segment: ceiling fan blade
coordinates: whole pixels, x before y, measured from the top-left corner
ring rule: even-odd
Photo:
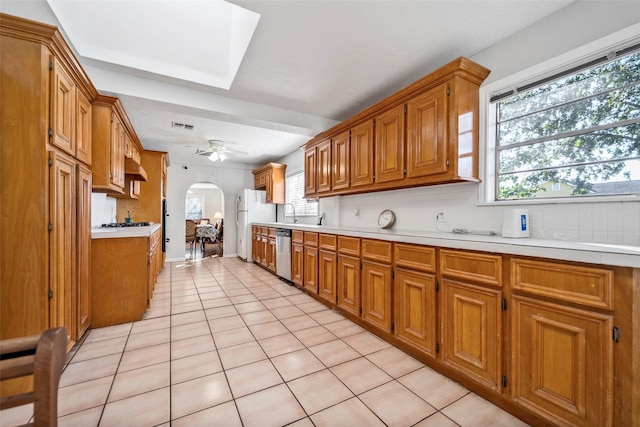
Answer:
[[[237,150],[224,147],[221,151],[226,152],[233,153],[237,154],[248,155],[248,152]]]
[[[209,155],[214,152],[214,150],[208,149],[201,149],[197,148],[195,153],[193,154],[196,155],[200,155],[204,156]]]

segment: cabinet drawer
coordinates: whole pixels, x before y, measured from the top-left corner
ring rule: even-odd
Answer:
[[[275,238],[276,236],[276,228],[268,228],[268,236],[271,238]]]
[[[360,238],[351,237],[343,236],[338,236],[337,245],[339,253],[359,257],[360,255]]]
[[[383,241],[364,239],[362,239],[362,258],[376,261],[384,263],[391,263],[392,259],[392,243]]]
[[[263,236],[268,236],[269,232],[269,228],[267,227],[261,227],[261,232],[259,233]]]
[[[252,233],[255,234],[259,234],[257,235],[261,234],[261,227],[256,226],[252,226]]]
[[[303,237],[304,232],[300,230],[292,230],[292,242],[297,243],[302,243],[304,242]]]
[[[320,249],[322,249],[336,252],[336,242],[337,238],[336,235],[328,234],[319,234],[319,245]]]
[[[394,261],[397,266],[420,271],[431,272],[435,271],[436,265],[436,252],[435,248],[408,244],[394,243]]]
[[[511,262],[511,281],[513,289],[536,295],[544,296],[568,302],[576,303],[599,308],[613,309],[613,286],[614,276],[613,271],[606,269],[557,263],[514,258]]]
[[[305,246],[316,247],[318,246],[318,233],[314,232],[306,232],[305,230],[304,235],[304,244]]]
[[[440,269],[442,274],[446,276],[467,280],[471,280],[479,283],[496,286],[502,286],[502,257],[498,255],[492,255],[469,252],[446,250],[440,250]]]

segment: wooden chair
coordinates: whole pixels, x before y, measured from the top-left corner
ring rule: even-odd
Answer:
[[[58,401],[58,386],[66,355],[67,333],[65,327],[60,327],[47,330],[41,335],[0,341],[0,381],[33,375],[34,386],[32,392],[0,398],[0,410],[7,409],[33,403],[34,407],[33,422],[27,425],[37,426],[57,426],[58,413],[57,409]]]
[[[196,234],[196,221],[188,219],[186,221],[186,242],[189,243],[190,252],[190,256],[193,256],[197,239]]]
[[[222,255],[222,251],[223,245],[222,247],[223,241],[223,219],[221,219],[218,227],[217,230],[216,241],[217,239],[218,248],[217,252],[220,256]]]

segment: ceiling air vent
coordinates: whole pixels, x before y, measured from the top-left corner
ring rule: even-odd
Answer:
[[[192,130],[194,129],[194,125],[186,124],[173,121],[172,122],[171,126],[172,128],[188,130]]]

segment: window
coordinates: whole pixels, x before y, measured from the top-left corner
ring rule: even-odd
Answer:
[[[531,199],[568,198],[572,199],[600,196],[640,194],[640,45],[632,47],[586,63],[567,71],[493,97],[489,109],[491,126],[488,151],[493,153],[494,165],[489,165],[488,173],[493,175],[489,180],[494,181],[495,201]]]
[[[204,210],[204,196],[200,195],[195,196],[187,195],[185,200],[186,204],[185,213],[185,219],[198,219],[202,218]]]
[[[318,216],[318,202],[314,200],[308,200],[304,198],[304,189],[305,185],[303,172],[299,172],[286,177],[286,181],[285,186],[286,190],[285,195],[285,206],[284,217],[293,217],[293,209],[291,205],[295,206],[295,212],[296,216]]]

